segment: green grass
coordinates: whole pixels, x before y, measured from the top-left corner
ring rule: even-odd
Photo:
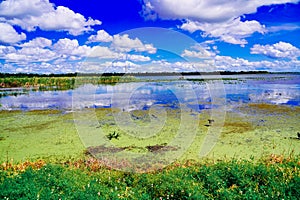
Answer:
[[[69,165],[46,164],[42,167],[35,168],[29,167],[24,171],[12,168],[5,169],[2,167],[0,171],[0,198],[3,199],[112,199],[297,199],[300,195],[299,187],[300,183],[300,161],[298,157],[293,158],[289,157],[278,160],[270,158],[254,163],[247,161],[239,161],[235,160],[212,163],[192,163],[174,164],[163,170],[150,173],[137,174],[111,170],[101,167],[93,171],[89,164],[75,167],[69,163]]]

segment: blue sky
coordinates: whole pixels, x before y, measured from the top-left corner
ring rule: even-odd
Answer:
[[[242,71],[257,70],[280,71],[300,71],[300,0],[263,0],[259,1],[239,0],[226,1],[220,0],[126,0],[84,0],[6,0],[0,2],[0,66],[1,72],[19,73],[19,72],[32,73],[113,72],[209,71]]]

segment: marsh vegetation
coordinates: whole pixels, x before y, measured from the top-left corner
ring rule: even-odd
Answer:
[[[211,115],[213,108],[216,116],[222,112],[206,97],[196,104],[190,98],[186,101],[189,106],[184,110],[172,95],[164,90],[166,86],[170,88],[171,82],[154,81],[141,88],[141,92],[134,96],[136,105],[146,97],[153,98],[156,108],[141,107],[125,108],[117,105],[106,107],[92,107],[82,108],[88,120],[92,113],[97,119],[96,123],[88,124],[76,124],[88,127],[88,131],[99,132],[112,145],[90,145],[84,146],[77,132],[74,120],[74,111],[67,106],[62,109],[35,109],[16,107],[12,109],[3,101],[4,106],[0,112],[0,164],[0,198],[17,199],[21,197],[28,198],[44,198],[48,197],[73,199],[84,198],[105,199],[109,198],[142,199],[186,199],[190,198],[205,199],[245,199],[266,198],[295,199],[299,196],[300,166],[299,155],[300,147],[297,135],[300,129],[299,119],[300,111],[297,88],[284,93],[285,87],[279,91],[261,90],[249,88],[249,82],[239,82],[235,85],[224,83],[227,90],[228,106],[223,123]],[[182,122],[184,122],[183,135],[189,135],[190,131],[188,127],[197,126],[195,134],[187,149],[171,164],[160,168],[154,163],[143,168],[136,168],[129,160],[116,163],[104,157],[107,153],[114,154],[125,153],[167,155],[182,151],[182,146],[170,142],[177,136]],[[31,87],[37,87],[49,90],[48,86],[73,90],[76,84],[116,84],[114,92],[123,91],[129,86],[134,86],[135,80],[129,84],[119,87],[117,83],[120,79],[111,77],[106,79],[93,78],[73,79],[75,77],[57,77],[51,78],[35,77],[10,79],[2,78],[0,82],[15,87],[25,87],[26,83]],[[199,157],[206,136],[213,127],[220,128],[220,136],[212,151],[204,157]],[[115,116],[128,116],[132,124],[124,129],[117,123]],[[187,91],[187,82],[181,81],[174,87]],[[196,83],[188,82],[202,88],[204,84],[200,81],[192,80]],[[149,137],[141,137],[141,132],[150,130]],[[161,127],[158,121],[165,117],[166,120]],[[14,100],[23,95],[19,93],[12,96]],[[121,168],[128,168],[132,171],[116,171]],[[190,123],[181,119],[193,119]],[[150,93],[157,90],[161,93]],[[162,96],[166,101],[157,98]],[[2,100],[8,96],[1,96]],[[235,93],[238,87],[239,94]],[[269,80],[273,85],[274,80]],[[114,164],[119,165],[114,169]],[[132,80],[129,78],[124,82]],[[254,90],[259,92],[253,94]]]

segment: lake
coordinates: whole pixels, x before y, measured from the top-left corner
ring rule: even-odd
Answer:
[[[123,110],[146,110],[154,106],[161,106],[172,109],[182,107],[196,111],[206,109],[226,103],[227,109],[234,109],[235,106],[247,103],[266,103],[296,106],[300,106],[300,75],[294,74],[259,74],[257,75],[226,75],[218,76],[212,75],[179,77],[175,76],[165,77],[138,77],[140,82],[123,83],[119,83],[115,85],[94,85],[90,84],[82,85],[73,90],[63,90],[41,91],[32,89],[18,88],[2,88],[0,91],[0,110],[35,110],[52,109],[67,110],[86,108],[119,108]],[[220,101],[215,99],[223,99]]]

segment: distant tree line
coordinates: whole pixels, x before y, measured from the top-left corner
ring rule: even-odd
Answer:
[[[29,77],[27,78],[38,77],[66,77],[97,76],[126,76],[124,75],[133,76],[176,76],[203,75],[228,75],[249,74],[267,74],[271,72],[265,71],[241,71],[237,72],[233,71],[215,71],[213,72],[149,72],[129,73],[82,73],[78,73],[54,74],[46,74],[26,73],[0,73],[0,78],[5,78],[9,77],[22,78]],[[287,72],[285,73],[289,73],[291,72]]]

